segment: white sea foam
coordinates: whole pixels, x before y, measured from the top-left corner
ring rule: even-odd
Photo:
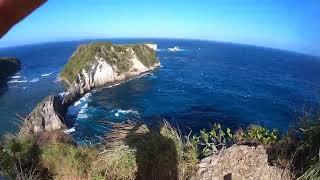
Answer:
[[[63,96],[67,93],[65,92],[61,92],[63,93],[59,93],[60,98],[61,97],[65,97]]]
[[[88,111],[88,103],[85,103],[84,106],[82,106],[78,114],[77,115],[77,119],[83,119],[88,118],[87,109]]]
[[[117,117],[121,115],[119,114],[127,114],[131,113],[129,114],[139,115],[139,112],[135,110],[131,109],[127,110],[119,109],[115,109],[117,110],[111,110],[116,113],[114,115]]]
[[[64,133],[69,134],[73,132],[75,132],[75,127],[72,127],[72,128],[65,130]]]
[[[43,74],[40,76],[45,77],[52,75],[54,73],[46,73],[48,74]]]
[[[28,82],[33,82],[31,83],[36,82],[37,82],[41,79],[37,78],[34,78]]]
[[[15,80],[11,80],[7,83],[25,83],[29,81],[25,80],[19,80],[13,79]]]
[[[74,105],[69,107],[68,110],[68,115],[75,116],[76,116],[77,120],[78,118],[81,119],[86,118],[88,117],[87,113],[88,107],[88,102],[90,102],[90,99],[91,93],[87,93],[87,94],[74,103]],[[66,93],[60,93],[59,95],[63,97]]]
[[[168,50],[172,52],[175,52],[184,51],[177,46],[172,47],[174,48],[168,48]]]
[[[22,77],[17,75],[16,76],[12,76],[11,79],[17,79]]]
[[[58,75],[58,76],[54,82],[58,82],[62,81],[61,77]]]
[[[74,106],[78,106],[88,101],[92,94],[90,93],[88,93],[86,94],[76,102],[75,101]]]

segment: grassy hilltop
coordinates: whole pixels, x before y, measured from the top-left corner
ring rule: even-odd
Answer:
[[[128,71],[132,67],[132,63],[131,58],[133,58],[133,55],[130,50],[132,50],[137,57],[140,62],[147,67],[150,67],[159,62],[157,58],[154,50],[143,44],[136,44],[114,45],[111,43],[92,43],[84,45],[80,45],[75,52],[71,57],[69,61],[65,66],[60,75],[65,80],[70,84],[71,84],[76,80],[77,76],[83,69],[88,70],[91,66],[91,65],[97,61],[96,59],[102,59],[108,63],[108,64],[117,68],[119,74]]]

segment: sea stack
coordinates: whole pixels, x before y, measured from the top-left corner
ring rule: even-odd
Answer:
[[[58,130],[66,128],[65,124],[65,115],[70,105],[71,105],[85,94],[96,88],[123,82],[153,70],[154,70],[161,65],[156,55],[157,44],[136,44],[114,45],[111,43],[92,43],[79,46],[70,59],[60,74],[61,78],[69,85],[68,90],[61,96],[55,95],[51,95],[38,105],[26,118],[20,132],[22,134],[32,134]]]
[[[81,97],[86,93],[96,88],[103,86],[110,85],[128,80],[129,79],[136,77],[153,70],[160,66],[160,62],[156,56],[156,52],[157,44],[137,44],[115,45],[108,43],[90,43],[92,44],[82,45],[77,49],[68,62],[61,73],[61,78],[70,86],[69,90],[65,93],[63,103],[67,106],[71,105],[76,100]]]

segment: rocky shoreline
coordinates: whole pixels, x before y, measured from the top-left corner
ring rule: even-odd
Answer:
[[[87,45],[83,45],[79,47],[72,56],[61,73],[61,77],[69,86],[68,90],[60,94],[64,95],[50,95],[37,105],[33,111],[26,117],[20,130],[20,135],[26,136],[38,134],[43,132],[47,132],[66,129],[66,114],[70,105],[71,105],[87,93],[95,89],[112,84],[126,81],[133,78],[137,77],[154,70],[160,66],[160,63],[155,53],[157,45],[153,44],[123,45],[113,45],[110,43],[92,43]],[[83,63],[81,67],[74,74],[74,64],[78,64]]]

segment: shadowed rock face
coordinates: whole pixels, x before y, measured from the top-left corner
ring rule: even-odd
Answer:
[[[199,179],[204,180],[225,180],[223,179],[241,180],[245,179],[254,180],[258,179],[261,180],[287,180],[291,179],[291,175],[289,170],[276,167],[268,165],[268,155],[262,145],[256,147],[252,146],[240,145],[234,145],[229,148],[221,151],[219,155],[213,155],[206,158],[202,160],[199,164],[199,169],[198,171]]]
[[[7,81],[9,76],[11,76],[16,73],[16,72],[20,70],[20,68],[21,64],[19,60],[15,58],[0,58],[0,96],[4,94],[8,89]]]
[[[21,135],[37,134],[44,131],[52,131],[61,129],[65,129],[66,127],[64,119],[66,112],[62,105],[62,101],[59,96],[50,95],[41,102],[35,108],[26,118],[20,130]]]
[[[1,82],[1,81],[5,81],[7,78],[15,73],[20,70],[21,63],[20,62],[17,58],[0,58],[0,84]]]
[[[152,46],[150,44],[146,45],[113,45],[110,43],[92,43],[87,45],[83,45],[78,48],[65,66],[61,74],[62,79],[69,85],[69,88],[62,97],[51,95],[38,104],[34,110],[27,116],[21,129],[19,134],[36,134],[47,131],[53,131],[66,128],[65,121],[65,116],[69,106],[79,99],[84,95],[94,89],[99,87],[121,82],[136,77],[153,70],[160,66],[159,60],[157,58],[155,52],[156,45]]]

